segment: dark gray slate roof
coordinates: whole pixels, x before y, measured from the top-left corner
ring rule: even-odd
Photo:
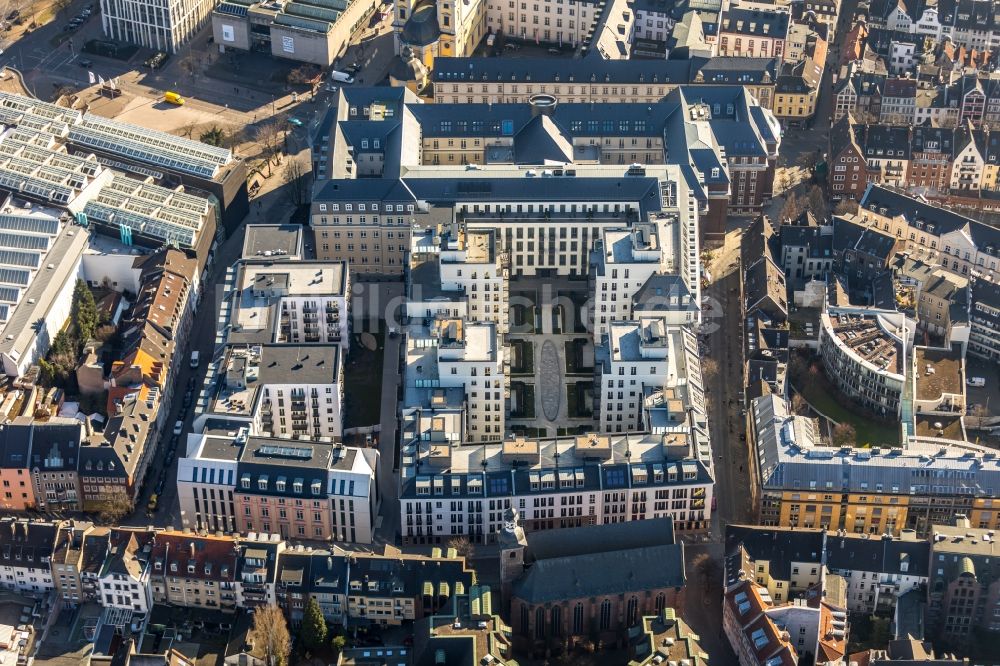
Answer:
[[[860,535],[837,536],[830,535],[827,542],[827,563],[830,568],[836,570],[854,570],[878,572],[888,574],[899,574],[927,576],[930,559],[930,546],[927,540],[907,541],[899,539],[873,538],[865,539]]]
[[[823,534],[821,529],[800,529],[770,528],[753,526],[730,525],[726,527],[725,542],[727,556],[733,554],[740,545],[745,549],[752,560],[768,561],[770,575],[777,580],[790,580],[792,562],[820,562],[823,548]]]
[[[529,559],[542,560],[577,555],[581,556],[599,553],[674,544],[674,532],[671,518],[667,517],[658,519],[564,529],[536,531],[527,534]]]
[[[581,555],[574,555],[536,561],[513,586],[513,595],[529,604],[538,604],[585,597],[628,594],[684,585],[686,581],[683,544],[672,544]]]
[[[405,24],[400,38],[404,43],[416,46],[425,46],[437,41],[441,34],[437,17],[436,2],[431,1],[418,4]]]

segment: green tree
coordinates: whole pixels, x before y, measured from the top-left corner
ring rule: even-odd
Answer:
[[[39,366],[40,371],[39,376],[39,381],[43,386],[50,387],[55,384],[57,375],[57,369],[55,365],[44,359],[39,359]]]
[[[331,646],[335,652],[339,654],[339,653],[343,651],[346,645],[346,638],[342,635],[335,635],[331,641]]]
[[[82,344],[93,337],[98,321],[96,304],[92,292],[83,279],[77,281],[74,293],[72,320],[75,326],[79,344]]]
[[[224,130],[215,125],[213,125],[210,129],[200,135],[199,140],[203,143],[218,147],[222,147],[224,145],[226,137]]]
[[[315,649],[323,645],[327,639],[327,626],[321,609],[317,601],[314,597],[310,597],[305,609],[300,633],[300,637],[304,645],[308,649]]]

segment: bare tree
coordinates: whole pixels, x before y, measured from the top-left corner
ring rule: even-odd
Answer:
[[[69,85],[62,85],[57,88],[53,94],[53,100],[57,100],[65,96],[70,97],[76,94],[76,91],[74,87]]]
[[[246,130],[243,126],[231,125],[225,128],[228,139],[228,147],[234,151],[246,140]]]
[[[790,179],[787,170],[781,169],[780,173],[778,176],[776,186],[777,184],[777,188],[775,194],[779,194],[784,192],[789,189],[790,183]]]
[[[837,215],[853,215],[857,213],[859,206],[857,201],[852,199],[843,199],[835,206],[834,213]]]
[[[52,4],[54,10],[57,16],[70,6],[73,0],[54,0]]]
[[[293,205],[299,206],[309,202],[309,177],[300,161],[295,159],[289,159],[282,172],[282,179],[289,197]]]
[[[282,611],[276,606],[270,605],[257,608],[254,612],[254,622],[248,636],[254,647],[254,653],[262,657],[268,666],[286,666],[291,650],[291,640],[286,621]]]
[[[793,220],[797,218],[802,211],[803,207],[795,193],[791,191],[786,198],[780,214],[781,222],[783,223],[787,220]]]
[[[815,153],[811,152],[803,152],[798,155],[795,161],[797,166],[806,171],[811,171],[815,165],[816,160],[815,157]]]
[[[131,513],[134,507],[132,501],[125,495],[116,493],[109,499],[105,501],[98,515],[98,522],[109,525],[115,525],[123,518]]]
[[[183,71],[191,77],[192,81],[196,80],[201,67],[201,61],[199,56],[195,53],[191,52],[181,60],[180,65]]]
[[[281,130],[277,123],[272,121],[257,126],[254,131],[254,139],[260,146],[263,159],[267,162],[268,170],[267,177],[271,176],[271,163],[278,164],[282,135]]]
[[[714,378],[718,372],[719,366],[716,359],[709,357],[704,357],[701,361],[702,374],[705,379]]]
[[[857,442],[857,434],[855,429],[851,424],[842,422],[835,426],[831,434],[832,441],[835,446],[854,446]]]
[[[191,139],[194,132],[197,127],[197,122],[190,122],[181,127],[181,135],[187,138]]]
[[[970,414],[971,418],[969,424],[976,429],[981,429],[984,427],[985,421],[990,415],[988,410],[984,404],[977,404],[971,409]]]
[[[721,584],[723,571],[720,563],[707,552],[697,554],[693,561],[694,569],[702,576],[702,585],[706,591],[716,584]]]
[[[792,412],[798,415],[804,415],[808,409],[808,404],[801,394],[795,392],[792,396],[791,402]]]
[[[814,186],[809,190],[808,201],[808,208],[816,218],[818,222],[822,223],[826,220],[827,214],[827,204],[822,189],[818,186]]]
[[[474,546],[466,536],[454,536],[447,543],[448,548],[454,548],[458,555],[467,559],[474,553]]]

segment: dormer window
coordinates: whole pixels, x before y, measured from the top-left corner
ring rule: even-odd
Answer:
[[[204,569],[204,573],[206,576],[211,575],[212,571],[212,567],[211,563],[206,563]]]
[[[303,479],[295,479],[293,483],[293,493],[301,494],[303,490]]]
[[[177,564],[176,562],[171,562],[170,567],[170,571],[176,573],[178,569]]]
[[[196,565],[193,563],[189,563],[187,566],[187,571],[190,575],[194,573],[196,569]]]
[[[280,492],[284,492],[286,487],[286,479],[283,477],[279,477],[276,482],[276,489]]]
[[[320,481],[314,481],[311,485],[311,491],[313,495],[320,495],[322,490],[322,485]]]
[[[244,475],[241,479],[241,487],[244,489],[249,489],[251,485],[251,479],[249,475]]]
[[[268,486],[268,478],[265,474],[258,479],[258,488],[261,490],[267,490]]]

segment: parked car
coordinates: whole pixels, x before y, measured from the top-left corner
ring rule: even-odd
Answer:
[[[560,49],[553,47],[547,50],[548,54],[553,55],[559,55],[562,53]]]
[[[91,60],[87,59],[83,59],[79,61],[78,60],[78,65],[83,68],[87,68],[91,66],[93,64]]]
[[[179,420],[175,422],[173,430],[173,434],[179,436],[183,431],[184,425],[183,421]]]
[[[507,42],[504,46],[504,50],[511,51],[516,51],[522,48],[518,44],[511,42]]]

